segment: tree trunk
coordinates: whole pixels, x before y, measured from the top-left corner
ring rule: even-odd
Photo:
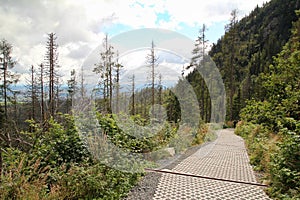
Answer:
[[[8,118],[8,114],[7,103],[7,63],[4,57],[3,60],[3,64],[4,72],[3,77],[4,75],[3,80],[3,88],[4,92],[3,90],[4,95],[3,93],[4,97],[4,110],[5,114],[4,112],[5,120],[9,119]]]
[[[44,74],[43,76],[44,71],[43,66],[44,68],[43,64],[40,64],[40,82],[41,98],[41,122],[42,124],[45,120],[45,115],[44,100],[44,79],[43,81],[44,76],[43,78]]]
[[[33,84],[35,84],[34,77],[34,67],[32,64],[31,69],[31,101],[32,105],[31,110],[32,114],[31,112],[31,117],[34,121],[35,119],[35,93],[34,89],[35,85]]]
[[[3,164],[2,157],[2,149],[0,146],[0,184],[2,181],[2,173],[3,169],[2,171]]]

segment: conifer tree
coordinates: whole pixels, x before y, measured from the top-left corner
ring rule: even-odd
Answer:
[[[234,120],[234,95],[236,91],[236,87],[235,83],[236,79],[235,77],[236,67],[237,47],[238,34],[237,25],[238,22],[237,17],[237,10],[232,10],[231,15],[230,21],[228,25],[226,25],[225,29],[227,33],[228,42],[226,48],[227,55],[225,63],[226,65],[228,75],[227,82],[229,89],[229,116],[228,116],[230,121]]]
[[[111,113],[112,109],[112,105],[113,85],[113,65],[114,67],[113,58],[114,55],[113,48],[109,43],[108,40],[108,35],[106,35],[103,41],[103,51],[100,52],[100,61],[99,63],[95,65],[95,67],[93,71],[98,74],[99,74],[101,79],[99,84],[103,94],[104,108],[105,112]]]
[[[8,43],[5,39],[4,39],[0,41],[0,61],[1,77],[2,81],[3,79],[1,86],[2,91],[1,93],[4,103],[4,116],[5,122],[8,118],[8,109],[9,93],[11,89],[10,85],[18,82],[18,75],[10,71],[10,69],[14,67],[16,63],[17,62],[12,59],[12,49],[13,51],[12,45]]]

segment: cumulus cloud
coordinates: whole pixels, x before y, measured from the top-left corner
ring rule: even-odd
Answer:
[[[131,29],[142,28],[161,28],[170,29],[174,31],[182,31],[187,27],[199,27],[203,23],[210,25],[219,22],[225,21],[229,19],[231,10],[237,8],[241,17],[253,10],[257,4],[260,5],[266,0],[253,0],[249,1],[235,0],[219,0],[201,1],[196,3],[192,0],[178,1],[180,0],[154,0],[152,1],[144,0],[54,0],[50,1],[46,0],[20,0],[16,1],[6,0],[2,0],[0,10],[0,38],[6,38],[14,47],[14,56],[19,63],[15,70],[21,73],[26,73],[27,69],[33,64],[35,65],[43,61],[46,50],[45,45],[47,38],[47,33],[54,32],[57,34],[59,47],[60,63],[63,67],[62,72],[62,76],[68,76],[68,71],[76,66],[78,68],[91,51],[100,45],[105,34],[104,31],[116,25],[122,25]]]

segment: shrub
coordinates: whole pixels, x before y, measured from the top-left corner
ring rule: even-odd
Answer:
[[[81,140],[71,117],[67,115],[61,117],[60,123],[52,119],[48,123],[48,129],[43,131],[38,124],[32,123],[35,131],[31,133],[24,133],[33,144],[31,148],[28,152],[17,149],[9,148],[3,149],[3,164],[0,189],[0,199],[119,199],[126,195],[132,186],[135,185],[142,173],[137,173],[133,174],[124,172],[108,167],[96,160],[92,158]]]
[[[292,198],[296,199],[300,198],[300,135],[294,132],[286,130],[282,130],[283,139],[278,145],[278,149],[271,157],[271,165],[270,169],[272,188],[270,189],[270,193],[273,197],[288,198]]]
[[[171,138],[173,138],[177,130],[177,126],[172,126],[170,123],[166,122],[163,124],[151,124],[147,126],[142,126],[138,124],[134,124],[137,119],[135,117],[133,122],[131,119],[124,115],[125,120],[123,120],[118,124],[116,116],[110,115],[106,115],[98,114],[98,120],[101,128],[103,132],[114,145],[125,150],[130,151],[134,153],[146,153],[157,150],[164,146],[168,144]]]
[[[245,143],[249,154],[251,164],[254,165],[254,169],[259,171],[263,171],[265,173],[265,177],[266,179],[269,173],[269,168],[270,156],[273,151],[274,151],[275,147],[275,143],[277,142],[278,138],[271,134],[269,130],[260,125],[253,124],[251,123],[239,122],[237,127],[235,131],[236,134],[241,136],[245,139]]]

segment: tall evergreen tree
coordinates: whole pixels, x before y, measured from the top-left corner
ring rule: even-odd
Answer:
[[[227,33],[227,38],[228,38],[227,42],[228,42],[226,47],[224,48],[227,48],[226,53],[227,51],[226,65],[228,77],[227,82],[228,80],[229,96],[229,114],[228,118],[230,121],[234,120],[234,95],[236,91],[236,87],[235,83],[236,79],[235,75],[236,71],[235,72],[236,67],[237,47],[238,34],[237,25],[238,21],[237,18],[237,10],[232,10],[231,15],[230,21],[228,25],[226,25],[225,29]]]
[[[99,81],[100,90],[102,90],[104,104],[104,108],[105,112],[111,113],[112,109],[112,105],[113,85],[113,66],[114,68],[113,57],[114,55],[113,48],[109,43],[108,39],[108,35],[106,35],[102,42],[103,49],[100,53],[100,62],[97,64],[95,64],[94,72],[100,75],[100,83]]]
[[[202,72],[202,77],[197,77],[199,78],[199,82],[196,87],[197,87],[197,93],[199,101],[200,111],[201,118],[205,121],[209,122],[209,117],[207,113],[209,113],[210,106],[209,93],[208,93],[204,76],[205,66],[206,60],[205,62],[205,57],[208,46],[208,41],[206,37],[207,28],[205,24],[204,23],[199,31],[199,35],[195,43],[195,47],[192,52],[193,56],[190,64],[187,68],[193,67],[201,72]]]
[[[3,166],[2,161],[2,150],[3,146],[10,146],[11,144],[11,136],[8,129],[8,117],[9,119],[8,110],[8,101],[10,100],[8,92],[12,93],[11,87],[9,86],[13,83],[16,83],[18,80],[18,76],[9,70],[10,69],[14,67],[16,63],[17,62],[12,59],[12,51],[13,49],[11,44],[9,43],[4,39],[3,38],[0,42],[0,66],[1,74],[0,79],[2,79],[3,80],[1,86],[1,95],[4,102],[4,109],[2,112],[2,106],[0,106],[0,180],[1,182],[2,166]]]
[[[8,43],[5,39],[4,39],[0,41],[0,51],[1,79],[3,80],[1,86],[2,91],[1,94],[2,97],[4,102],[4,119],[7,120],[8,118],[8,112],[9,90],[11,93],[11,87],[9,86],[13,83],[17,83],[18,81],[18,75],[10,71],[10,69],[14,67],[16,63],[17,62],[12,59],[12,49],[13,51],[12,45]]]

